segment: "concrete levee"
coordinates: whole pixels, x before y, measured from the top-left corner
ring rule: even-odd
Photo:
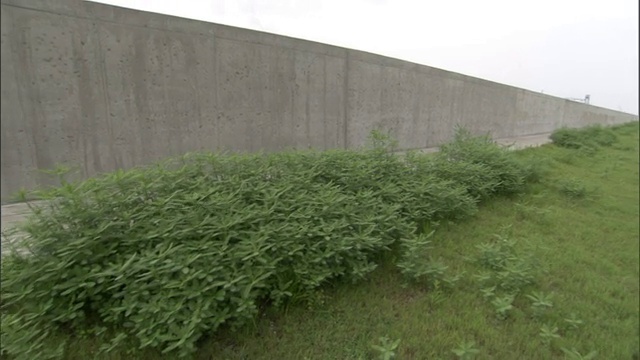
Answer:
[[[129,168],[191,151],[275,151],[290,148],[352,148],[364,145],[371,129],[388,131],[397,138],[401,149],[431,148],[449,140],[457,124],[479,133],[490,132],[496,139],[548,132],[562,126],[582,126],[595,123],[612,124],[637,120],[637,116],[574,102],[397,59],[277,35],[76,0],[1,0],[2,97],[1,182],[3,203],[18,189],[52,184],[53,178],[38,171],[62,164],[78,167],[81,179],[118,168]]]

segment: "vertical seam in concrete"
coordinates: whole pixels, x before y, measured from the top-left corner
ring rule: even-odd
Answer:
[[[185,62],[189,63],[190,60],[193,61],[193,67],[195,68],[195,72],[193,75],[187,74],[189,77],[189,82],[193,81],[191,84],[195,100],[196,111],[197,117],[195,124],[196,128],[197,126],[196,132],[202,131],[203,123],[202,102],[199,90],[200,86],[200,80],[198,74],[200,68],[197,56],[197,51],[195,47],[192,50],[191,57],[188,55],[185,56]],[[202,142],[199,133],[196,137],[196,146],[197,151],[202,151]],[[189,132],[189,136],[193,136],[191,132]]]
[[[348,122],[350,121],[349,114],[349,81],[348,83],[349,76],[349,72],[350,54],[349,50],[345,50],[345,60],[344,77],[343,81],[344,85],[344,96],[343,103],[344,109],[343,114],[344,118],[343,125],[343,145],[344,149],[348,149],[349,144],[348,141]]]
[[[311,148],[312,139],[311,122],[310,105],[311,97],[310,92],[312,91],[311,72],[311,67],[313,63],[313,58],[309,64],[306,68],[305,73],[306,86],[305,103],[305,117],[306,149]],[[295,58],[295,52],[294,55]]]
[[[15,55],[18,53],[17,49],[19,47],[12,38],[7,35],[6,43],[11,50],[9,55],[11,58],[9,63],[13,68],[13,73],[12,75],[15,82],[15,89],[18,94],[18,104],[21,111],[22,118],[21,120],[23,123],[27,121],[27,109],[21,95],[26,91],[24,83],[19,81],[17,66],[19,58],[20,57]],[[37,143],[34,132],[28,136],[33,142],[32,149],[29,154],[33,165],[35,163],[35,169],[39,169],[36,149]],[[27,171],[24,171],[25,166],[21,166],[20,175],[31,178],[30,180],[37,185],[40,185],[38,175],[35,176],[35,180]],[[10,24],[10,31],[15,32],[16,28],[14,19],[12,17]],[[4,190],[2,196],[9,196],[14,194],[8,194],[10,186],[8,186],[2,190]],[[1,182],[6,185],[9,181],[5,181]],[[20,152],[20,148],[16,148],[15,151]],[[2,177],[4,181],[7,177]],[[3,166],[4,164],[4,155],[3,157]],[[6,4],[2,4],[2,6],[6,6]],[[21,38],[18,38],[18,43]]]
[[[322,105],[323,113],[323,151],[329,148],[327,145],[328,140],[327,137],[327,117],[326,113],[327,105],[327,86],[326,88],[327,79],[326,61],[327,61],[326,55],[322,57],[323,63],[323,101]]]
[[[83,173],[82,178],[89,178],[89,172],[88,168],[90,163],[88,152],[88,144],[87,137],[91,131],[91,127],[87,125],[88,119],[86,107],[86,101],[82,97],[87,95],[83,91],[82,81],[76,79],[80,99],[79,108],[79,117],[81,120],[81,133],[80,133],[81,143],[83,159],[84,163],[80,165]],[[83,45],[83,41],[88,43],[90,34],[89,33],[87,38],[81,38],[80,45],[76,43],[74,44],[72,49],[73,57],[72,65],[74,73],[79,73],[81,78],[83,74],[81,66],[78,59],[82,59],[82,54],[78,47]],[[87,93],[91,94],[91,98],[93,98],[93,94],[87,91]]]
[[[32,130],[31,139],[33,142],[33,151],[34,163],[36,168],[34,181],[36,185],[42,186],[48,179],[40,170],[49,166],[55,166],[50,156],[46,150],[43,160],[43,152],[38,144],[38,139],[40,139],[42,133],[37,123],[39,118],[46,124],[46,120],[42,106],[38,106],[38,108],[27,111],[24,102],[20,101],[23,111],[23,115],[30,124]],[[27,81],[32,83],[31,86],[25,83],[25,78],[22,78],[22,82],[16,75],[16,83],[21,93],[25,93],[34,98],[41,104],[42,98],[40,88],[41,84],[35,85],[38,81],[37,72],[33,59],[32,49],[30,47],[26,49],[26,60],[32,71],[28,72],[27,77]],[[22,33],[26,40],[28,34]],[[15,29],[15,22],[12,21],[14,27]],[[14,54],[19,52],[14,51]],[[44,136],[47,136],[46,131]],[[17,58],[19,62],[19,55]]]
[[[115,140],[114,137],[112,126],[110,119],[111,109],[109,100],[107,83],[106,78],[107,78],[106,59],[102,50],[103,49],[100,34],[96,22],[92,20],[92,30],[96,37],[97,48],[95,52],[97,58],[100,65],[95,67],[99,69],[98,76],[102,88],[105,110],[105,125],[108,131],[109,138],[108,138],[107,142],[112,158],[115,163],[115,167],[118,168],[121,166],[117,156],[115,156],[114,148],[113,144]]]
[[[297,141],[298,134],[297,131],[295,113],[295,106],[297,102],[297,96],[299,87],[300,88],[297,84],[298,79],[297,74],[297,64],[294,60],[293,67],[293,74],[294,72],[293,81],[293,85],[291,89],[291,100],[289,103],[289,121],[290,131],[291,136],[294,140],[289,139],[290,142],[287,148],[298,149]],[[283,118],[283,122],[284,121],[288,120]],[[287,140],[284,141],[287,142]]]
[[[18,94],[20,94],[24,91],[21,88],[20,84],[18,77],[19,72],[15,68],[17,58],[13,55],[17,53],[16,47],[13,41],[9,38],[6,39],[7,43],[11,51],[9,56],[11,56],[10,64],[13,65],[13,76]],[[24,103],[21,96],[18,96],[19,107],[21,111],[23,117],[22,122],[26,117],[26,111]],[[31,134],[31,137],[34,142],[34,150],[32,154],[34,158],[32,158],[33,162],[37,164],[37,158],[35,158],[35,148],[36,142],[33,134]],[[11,25],[11,30],[15,32],[15,26],[12,18]],[[1,5],[6,6],[5,3]]]
[[[34,130],[31,134],[31,141],[33,141],[33,162],[37,169],[41,169],[40,158],[38,155],[38,128],[35,123],[35,113],[41,109],[36,110],[34,109],[29,116],[26,108],[20,99],[20,104],[25,117],[31,122],[31,128]],[[22,83],[18,77],[18,71],[15,72],[16,86],[21,93],[30,93],[29,89],[25,89],[26,87],[23,80]],[[36,89],[31,90],[36,93],[35,99],[40,100],[40,92]],[[33,63],[31,63],[32,56],[28,56],[29,67],[34,68]],[[41,186],[40,182],[41,176],[36,176],[35,183]],[[38,80],[34,74],[31,79],[34,83]],[[13,43],[9,42],[14,49],[16,49]],[[15,50],[12,52],[16,54],[19,53]],[[26,51],[30,51],[30,49],[26,49]],[[20,58],[18,55],[18,61]]]
[[[213,57],[212,61],[214,81],[214,92],[213,97],[215,113],[211,115],[214,122],[213,126],[215,134],[214,135],[216,139],[216,151],[220,151],[221,144],[220,133],[220,122],[221,120],[219,96],[219,83],[218,54],[218,48],[217,44],[218,38],[212,33],[212,49]],[[207,148],[207,152],[208,151],[212,150]]]

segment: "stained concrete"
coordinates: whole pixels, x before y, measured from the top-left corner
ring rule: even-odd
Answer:
[[[475,133],[491,133],[496,139],[549,132],[561,126],[582,126],[595,123],[612,124],[638,120],[637,116],[574,102],[426,66],[359,51],[250,30],[76,0],[1,0],[1,95],[1,200],[6,203],[21,186],[29,189],[57,183],[54,178],[40,171],[62,163],[77,168],[77,178],[85,178],[107,171],[152,163],[160,159],[197,150],[246,151],[274,151],[290,148],[355,148],[365,144],[371,129],[387,130],[398,140],[401,149],[436,147],[452,137],[456,125],[463,125]]]

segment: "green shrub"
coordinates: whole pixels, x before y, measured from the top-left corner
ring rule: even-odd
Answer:
[[[551,294],[547,294],[540,292],[535,291],[530,294],[525,296],[532,301],[531,307],[533,311],[533,316],[536,318],[541,318],[549,309],[553,307],[552,296]]]
[[[589,139],[598,145],[608,147],[612,145],[617,142],[617,136],[610,128],[606,128],[600,125],[594,125],[588,127],[584,129],[584,134],[587,139]]]
[[[423,224],[428,222],[442,220],[446,219],[451,220],[460,220],[465,219],[473,215],[477,212],[477,205],[475,199],[472,198],[463,187],[459,186],[454,182],[440,179],[432,176],[407,176],[400,180],[397,188],[399,193],[397,200],[398,204],[402,204],[401,208],[401,212],[404,218],[415,224]]]
[[[429,277],[435,280],[442,277],[444,273],[445,267],[434,267],[425,255],[426,252],[431,249],[431,238],[434,232],[433,231],[427,234],[423,233],[411,238],[403,240],[401,243],[402,256],[396,265],[401,269],[401,273],[409,279],[414,281],[419,280],[424,277]]]
[[[451,350],[459,359],[464,360],[470,360],[474,359],[476,355],[480,353],[480,350],[476,346],[474,341],[468,342],[461,342],[456,349]]]
[[[388,247],[398,237],[411,231],[406,221],[400,218],[398,206],[385,202],[371,190],[348,192],[334,184],[309,181],[309,176],[286,172],[286,165],[264,168],[265,158],[253,156],[236,159],[243,169],[223,170],[230,160],[212,157],[190,157],[187,165],[173,172],[157,168],[122,172],[78,185],[67,185],[48,194],[51,198],[60,198],[49,210],[35,215],[24,229],[34,239],[26,243],[33,255],[25,257],[14,256],[3,273],[3,303],[10,305],[24,304],[22,311],[9,317],[2,330],[13,329],[15,337],[25,335],[10,325],[14,320],[33,325],[32,330],[49,323],[74,329],[86,329],[88,317],[100,319],[89,331],[96,332],[105,325],[124,328],[122,340],[134,335],[142,346],[158,347],[166,351],[178,349],[184,354],[194,351],[195,342],[206,331],[213,331],[223,324],[235,327],[244,325],[254,317],[263,301],[279,303],[292,296],[302,296],[334,278],[360,279],[376,267],[373,256]]]
[[[506,295],[501,297],[496,296],[491,302],[494,308],[494,311],[498,319],[503,320],[507,319],[511,310],[513,310],[513,302],[516,296],[512,295]]]
[[[472,170],[465,176],[458,176],[459,181],[467,186],[470,193],[478,195],[508,195],[520,192],[524,189],[526,179],[529,175],[527,168],[517,160],[512,152],[495,144],[489,136],[474,137],[470,132],[462,128],[457,128],[453,141],[442,146],[436,156],[441,161],[466,163],[471,165],[456,165],[462,167],[469,166]],[[468,177],[480,177],[479,172],[485,172],[480,181],[471,179]],[[485,168],[482,170],[477,164]],[[476,164],[475,168],[471,167]]]
[[[495,290],[500,290],[508,294],[517,294],[524,288],[535,283],[538,272],[537,264],[531,256],[521,254],[516,251],[515,246],[516,242],[505,237],[497,236],[497,240],[493,242],[489,242],[476,245],[479,252],[475,260],[480,265],[489,270],[490,272],[476,276],[483,293],[487,295],[493,295]]]
[[[583,137],[579,130],[566,128],[562,128],[557,130],[556,130],[551,134],[550,138],[554,144],[563,147],[567,148],[578,149],[585,145],[583,142]]]
[[[490,198],[496,191],[499,185],[499,180],[487,165],[480,163],[476,163],[465,161],[451,161],[442,156],[436,156],[433,158],[421,158],[418,160],[411,160],[411,164],[415,166],[416,171],[426,174],[431,174],[436,177],[443,179],[448,179],[456,183],[460,186],[473,198],[479,200],[484,200]]]
[[[577,199],[581,199],[587,197],[588,191],[586,187],[582,181],[575,179],[567,179],[569,180],[564,180],[560,182],[560,192],[566,196],[570,198]]]
[[[520,165],[524,171],[525,182],[530,184],[535,183],[541,182],[544,177],[548,174],[549,170],[550,159],[543,157],[537,156],[534,158],[531,157],[519,159]]]
[[[393,341],[385,336],[379,338],[379,343],[372,345],[373,350],[375,350],[378,354],[378,359],[383,360],[390,360],[395,359],[396,355],[396,351],[402,340],[398,339]]]
[[[617,140],[617,135],[609,128],[602,127],[601,125],[593,125],[580,129],[562,128],[554,131],[550,137],[553,143],[561,147],[576,149],[584,149],[589,154],[593,153],[601,146],[612,146]]]
[[[638,131],[638,127],[640,124],[636,118],[636,121],[611,126],[610,128],[620,135],[630,135],[634,134]]]
[[[116,172],[78,183],[68,183],[61,177],[61,187],[35,193],[36,197],[49,200],[48,206],[37,209],[21,230],[29,236],[23,243],[29,254],[15,253],[2,258],[2,352],[26,359],[63,356],[65,343],[49,343],[57,331],[70,331],[81,336],[98,336],[104,353],[121,346],[131,350],[149,347],[182,357],[195,352],[198,339],[222,327],[239,328],[252,321],[261,308],[312,297],[316,290],[333,280],[358,281],[375,269],[381,255],[398,240],[414,255],[426,250],[415,230],[423,224],[443,220],[462,220],[476,213],[478,198],[523,190],[526,169],[510,154],[485,138],[475,138],[461,130],[433,164],[423,159],[404,161],[391,153],[393,142],[383,135],[373,134],[374,149],[365,151],[292,152],[235,156],[211,154],[191,154],[148,167]],[[442,265],[419,263],[420,257],[406,257],[399,263],[410,276],[437,275],[439,281],[453,283],[455,279],[442,275]]]

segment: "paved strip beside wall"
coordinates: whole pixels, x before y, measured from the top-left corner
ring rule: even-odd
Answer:
[[[31,212],[31,211],[28,205],[24,203],[16,203],[18,204],[3,205],[0,210],[1,214],[1,234],[0,236],[1,240],[0,244],[1,254],[3,255],[7,253],[11,250],[12,244],[9,239],[5,236],[5,232],[15,227],[24,222]],[[43,204],[42,202],[33,202],[33,205],[39,206]],[[16,240],[12,235],[11,240]]]

